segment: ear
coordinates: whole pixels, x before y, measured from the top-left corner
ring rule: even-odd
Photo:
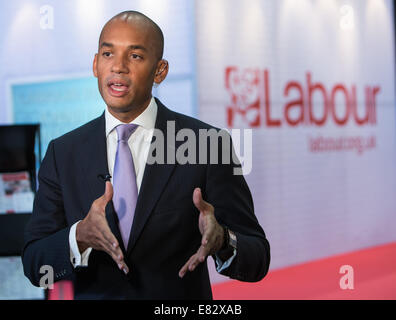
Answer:
[[[93,73],[96,78],[98,76],[97,69],[97,58],[98,54],[95,54],[95,56],[93,62]]]
[[[163,59],[162,59],[158,62],[157,67],[155,73],[154,81],[156,84],[160,84],[166,77],[168,73],[169,67],[168,61]]]

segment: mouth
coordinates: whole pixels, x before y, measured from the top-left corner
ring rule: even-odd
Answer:
[[[112,79],[114,80],[110,80],[107,84],[109,91],[110,95],[116,97],[121,97],[125,96],[128,92],[129,88],[129,86],[128,82],[125,81],[120,79]]]

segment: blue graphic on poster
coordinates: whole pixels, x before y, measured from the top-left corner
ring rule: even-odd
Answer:
[[[97,79],[93,77],[82,77],[76,78],[38,82],[13,84],[11,86],[11,99],[13,110],[14,123],[19,124],[27,124],[40,123],[41,149],[42,157],[45,154],[48,144],[51,140],[60,136],[76,128],[101,115],[105,108],[105,105],[98,90]]]

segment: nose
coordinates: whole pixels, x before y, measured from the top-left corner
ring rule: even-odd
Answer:
[[[118,57],[113,60],[113,64],[111,70],[112,72],[117,73],[128,73],[129,71],[127,65],[126,65],[123,57]]]

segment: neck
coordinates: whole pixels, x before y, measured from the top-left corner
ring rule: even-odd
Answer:
[[[127,110],[121,110],[118,108],[107,106],[110,113],[111,114],[117,119],[124,123],[129,123],[138,117],[148,106],[151,100],[151,96],[147,101],[139,106],[135,106]]]

